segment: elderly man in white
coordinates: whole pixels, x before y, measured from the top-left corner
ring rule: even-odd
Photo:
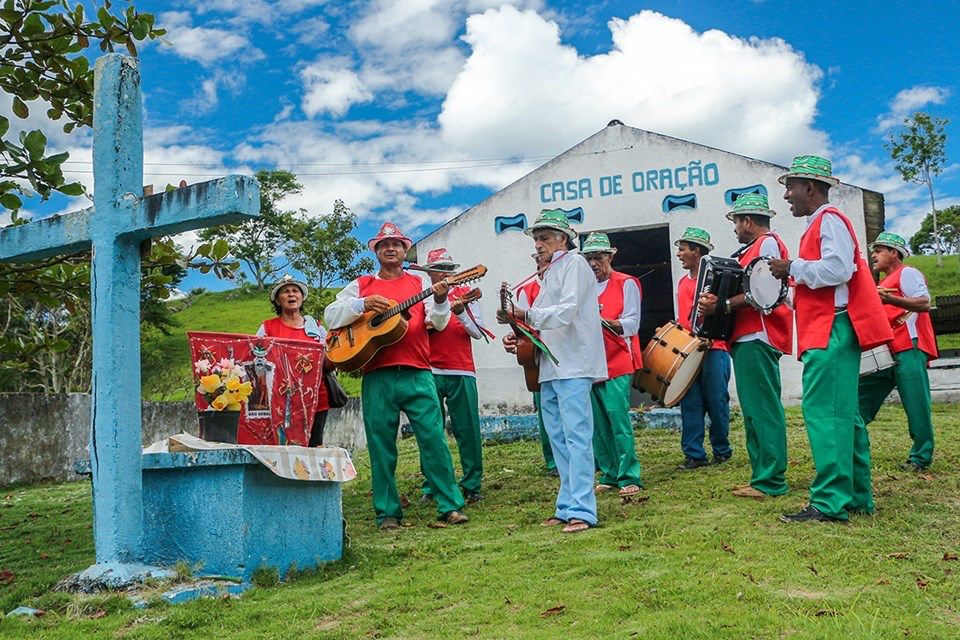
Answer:
[[[596,279],[591,268],[582,256],[571,251],[576,234],[562,210],[545,210],[525,233],[533,237],[537,253],[549,259],[541,290],[532,307],[528,310],[514,309],[510,314],[500,313],[497,318],[502,322],[517,320],[526,323],[539,332],[539,337],[557,360],[556,365],[550,358],[540,354],[541,405],[544,423],[556,461],[561,481],[556,503],[555,516],[543,521],[544,526],[565,525],[562,532],[573,533],[585,530],[597,523],[596,502],[594,491],[593,419],[590,402],[590,391],[594,382],[607,379],[607,367],[596,295]],[[512,335],[503,339],[507,351],[515,351],[516,340]]]

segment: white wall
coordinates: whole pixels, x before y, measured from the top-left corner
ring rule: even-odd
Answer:
[[[416,248],[421,259],[433,248],[446,247],[464,268],[480,262],[488,267],[488,275],[481,284],[485,296],[481,301],[483,314],[491,325],[497,306],[500,281],[514,283],[534,271],[532,239],[515,229],[497,235],[494,230],[494,218],[524,213],[530,225],[542,208],[584,209],[584,222],[573,226],[580,232],[669,224],[671,243],[688,226],[704,227],[711,235],[716,255],[728,256],[739,247],[730,221],[724,216],[730,209],[723,196],[728,189],[763,184],[768,192],[772,209],[778,211],[771,228],[780,233],[792,254],[796,253],[807,219],[792,218],[777,178],[785,172],[783,167],[624,126],[610,126],[482,202],[420,241]],[[530,405],[530,396],[524,389],[520,369],[500,345],[474,342],[482,413],[512,412]],[[653,189],[638,181],[639,192],[634,190],[633,173],[655,169],[677,169],[699,159],[701,167],[714,163],[719,181],[713,185]],[[831,201],[850,217],[863,245],[865,230],[861,189],[841,184],[831,190]],[[801,389],[799,364],[793,356],[781,359],[784,401],[793,404],[799,401]],[[550,200],[552,189],[540,190],[544,184],[588,180],[593,192],[572,199],[543,202],[542,193]],[[663,212],[662,203],[666,195],[684,195],[696,193],[697,209]],[[600,194],[601,177],[621,176],[621,193]],[[678,262],[673,262],[673,278],[676,282],[684,273]],[[672,172],[672,176],[684,181],[685,171]],[[605,179],[603,184],[608,192],[613,179]],[[505,329],[493,326],[494,332],[503,336]]]

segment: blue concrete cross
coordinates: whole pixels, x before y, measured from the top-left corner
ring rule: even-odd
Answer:
[[[259,187],[254,178],[231,176],[142,198],[143,176],[142,104],[137,60],[113,53],[98,59],[95,69],[94,120],[94,207],[0,230],[0,261],[30,261],[92,249],[93,396],[90,453],[94,492],[94,536],[98,566],[133,566],[142,561],[143,515],[141,455],[140,315],[140,245],[146,239],[224,223],[231,223],[259,215]]]

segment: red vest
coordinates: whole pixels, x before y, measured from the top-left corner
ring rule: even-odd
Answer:
[[[893,331],[894,338],[890,348],[895,353],[906,351],[912,348],[913,344],[909,334],[909,329],[906,322],[900,322],[906,310],[890,304],[884,304],[883,308]],[[917,345],[920,350],[927,354],[929,361],[938,358],[938,350],[930,316],[928,312],[916,313]],[[879,284],[879,286],[895,290],[897,296],[904,297],[900,284],[904,264],[884,277]]]
[[[821,258],[821,226],[824,215],[828,213],[836,215],[843,221],[853,241],[856,271],[847,283],[849,294],[847,311],[862,351],[890,342],[893,338],[889,324],[880,320],[885,314],[869,268],[861,253],[855,232],[848,218],[835,208],[829,207],[819,213],[801,237],[798,258],[805,260],[817,260]],[[807,349],[818,349],[827,348],[835,314],[834,287],[829,286],[813,289],[798,283],[795,289],[795,306],[798,340],[798,360]]]
[[[759,332],[765,329],[771,345],[782,353],[787,354],[792,353],[793,331],[793,315],[787,304],[781,304],[768,315],[764,315],[749,305],[738,309],[734,313],[734,326],[731,338],[732,342],[741,337]],[[738,259],[742,267],[746,268],[751,261],[759,256],[764,237],[769,236],[776,240],[780,253],[780,257],[784,259],[789,258],[788,250],[779,236],[771,231],[759,236],[755,241]]]
[[[397,343],[381,348],[368,364],[363,367],[363,372],[368,373],[382,367],[403,365],[421,369],[430,369],[430,346],[425,323],[425,306],[423,302],[413,305],[408,311],[408,328],[403,338]],[[399,303],[418,294],[427,287],[421,278],[405,272],[400,278],[389,280],[381,280],[372,275],[362,276],[358,279],[360,298],[378,294]]]
[[[608,378],[612,379],[627,374],[631,374],[642,366],[641,351],[638,336],[631,336],[629,349],[625,337],[615,335],[611,330],[603,329],[602,332],[608,367]],[[606,320],[618,320],[623,312],[624,308],[624,285],[626,281],[631,280],[635,282],[642,295],[642,288],[639,281],[633,277],[613,270],[610,276],[605,289],[597,299],[601,307],[600,316]]]
[[[459,371],[475,371],[472,349],[472,339],[459,319],[452,314],[445,329],[441,331],[429,331],[430,357],[430,364],[435,369]],[[450,290],[449,297],[456,297],[469,291],[471,287],[458,287]]]
[[[532,306],[540,291],[540,283],[538,279],[534,279],[534,280],[526,284],[519,288],[519,291],[524,292],[527,304],[532,307]]]
[[[684,275],[678,283],[677,288],[677,292],[678,324],[688,331],[692,331],[692,325],[690,319],[696,294],[696,280]],[[729,350],[726,342],[719,340],[713,340],[710,348],[725,351]]]
[[[264,320],[263,324],[266,335],[270,337],[285,338],[314,342],[314,339],[308,336],[303,328],[293,328],[288,326],[283,323],[280,317]],[[321,377],[315,410],[320,411],[329,410],[330,407],[326,385]]]

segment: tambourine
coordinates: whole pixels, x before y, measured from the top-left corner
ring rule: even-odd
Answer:
[[[774,276],[770,270],[768,257],[757,257],[750,262],[744,270],[743,287],[746,301],[757,310],[763,312],[769,312],[784,302],[788,293],[788,287],[787,282]]]

